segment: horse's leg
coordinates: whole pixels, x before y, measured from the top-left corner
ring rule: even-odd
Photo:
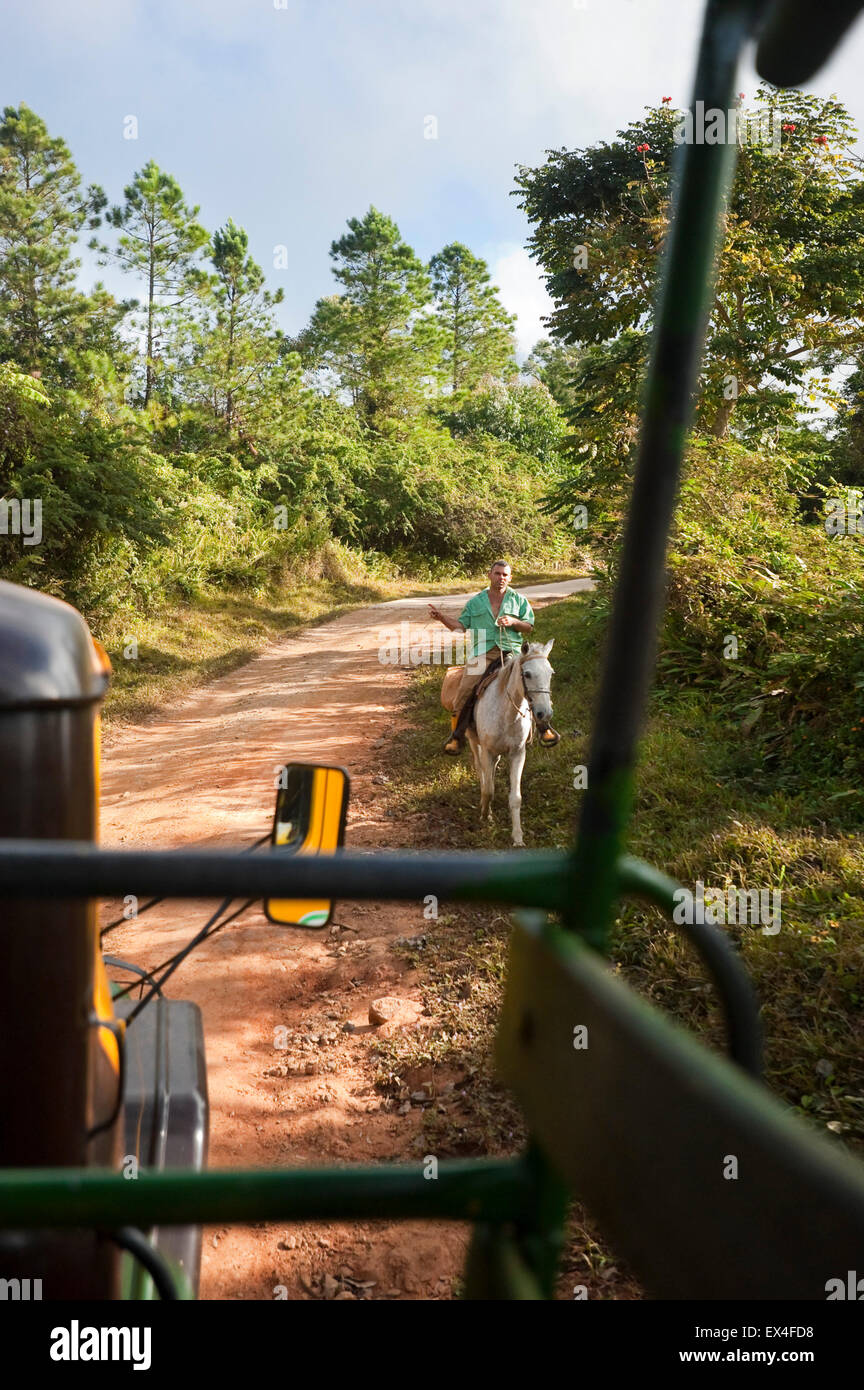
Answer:
[[[468,730],[466,736],[472,755],[475,772],[479,781],[481,776],[481,772],[478,748],[478,742],[473,730]]]
[[[480,816],[481,822],[491,819],[491,807],[494,782],[494,771],[491,754],[485,745],[479,744],[479,771],[481,790],[481,799]]]
[[[526,746],[523,742],[517,751],[510,755],[510,784],[509,805],[511,816],[512,837],[514,847],[524,847],[521,823],[521,778],[526,757]]]

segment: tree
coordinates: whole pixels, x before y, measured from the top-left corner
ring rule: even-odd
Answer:
[[[213,234],[211,260],[215,273],[208,278],[196,302],[197,311],[187,320],[190,331],[177,336],[191,345],[185,388],[202,401],[223,426],[229,438],[238,432],[246,432],[250,407],[272,386],[274,390],[294,366],[283,352],[283,338],[276,328],[271,309],[284,298],[282,289],[271,293],[264,288],[264,272],[248,253],[248,234],[231,220]]]
[[[530,376],[545,385],[561,408],[568,411],[576,402],[575,381],[582,355],[581,349],[548,339],[541,339],[533,347],[522,368],[523,374]]]
[[[442,373],[453,392],[475,385],[483,376],[500,374],[509,368],[511,374],[515,374],[513,330],[516,318],[507,313],[500,301],[497,289],[491,285],[487,264],[459,242],[454,242],[432,257],[429,266],[438,319],[443,331]]]
[[[81,354],[110,350],[115,327],[124,310],[99,284],[89,297],[77,291],[74,278],[80,262],[74,256],[75,240],[84,227],[96,228],[106,198],[97,185],[82,189],[80,176],[64,141],[50,135],[43,120],[25,105],[4,108],[0,132],[0,356],[33,375],[43,376],[62,385],[70,385],[82,376]]]
[[[196,220],[200,208],[188,206],[178,182],[151,159],[124,190],[124,204],[110,209],[105,220],[121,233],[116,248],[101,245],[95,237],[89,244],[101,253],[102,263],[113,261],[125,271],[144,279],[146,286],[145,317],[145,371],[143,403],[148,406],[154,388],[156,373],[155,347],[158,328],[165,314],[192,294],[201,281],[201,274],[196,264],[198,254],[208,241],[208,234]]]
[[[344,292],[317,301],[307,336],[316,363],[333,372],[340,386],[347,390],[368,424],[378,427],[389,418],[402,416],[417,408],[441,350],[436,321],[427,311],[432,299],[428,276],[421,261],[403,240],[396,223],[372,206],[363,219],[348,219],[349,232],[330,246],[335,276]]]
[[[861,306],[864,283],[864,182],[851,148],[855,131],[842,104],[797,92],[760,89],[756,100],[770,104],[779,142],[746,141],[740,150],[701,379],[696,427],[722,438],[732,428],[745,438],[794,419],[817,376],[816,393],[830,394],[827,372],[856,353],[864,335]],[[553,151],[540,169],[520,169],[517,192],[533,226],[530,249],[543,266],[556,306],[548,321],[554,335],[566,344],[609,344],[628,332],[643,336],[650,330],[657,267],[666,229],[680,115],[663,104],[620,132],[617,141],[574,152]]]
[[[843,384],[841,406],[824,472],[844,483],[860,487],[864,484],[864,363],[859,363]]]

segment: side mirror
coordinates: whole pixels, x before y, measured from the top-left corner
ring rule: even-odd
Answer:
[[[334,853],[343,843],[350,789],[350,781],[347,771],[338,767],[309,764],[287,764],[283,770],[277,797],[271,844],[273,849],[284,853],[312,855]],[[268,920],[278,924],[311,927],[322,927],[329,924],[334,903],[327,900],[286,900],[269,899],[263,904]]]

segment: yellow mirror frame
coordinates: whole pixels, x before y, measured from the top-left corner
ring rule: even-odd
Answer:
[[[286,852],[307,855],[334,853],[343,844],[350,791],[350,779],[346,768],[328,765],[291,763],[285,765],[286,785],[278,790],[271,840],[272,849],[289,847]],[[281,925],[322,928],[330,922],[334,903],[328,900],[270,899],[263,904],[268,921]],[[293,822],[279,819],[288,788],[287,775],[290,770],[308,770],[311,775],[308,784],[303,790],[308,799],[308,806],[304,806],[305,822],[302,827],[302,840],[297,833],[292,837]]]

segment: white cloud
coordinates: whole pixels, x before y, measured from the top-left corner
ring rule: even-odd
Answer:
[[[489,257],[492,280],[499,290],[501,299],[507,311],[517,316],[516,333],[518,354],[521,361],[539,339],[548,335],[542,320],[554,307],[537,266],[523,247],[509,246],[498,249],[497,260],[494,255]]]

